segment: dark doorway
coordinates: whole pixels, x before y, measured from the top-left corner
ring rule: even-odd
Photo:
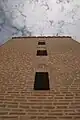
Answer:
[[[35,76],[34,89],[35,90],[49,90],[50,89],[49,86],[49,79],[48,72],[36,72]]]
[[[37,56],[47,56],[47,50],[37,50]]]

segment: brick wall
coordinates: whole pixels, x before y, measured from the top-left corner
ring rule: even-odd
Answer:
[[[28,37],[27,41],[25,38],[22,42],[22,40],[18,40],[10,41],[3,45],[0,49],[0,101],[0,120],[52,120],[80,120],[80,57],[79,53],[80,45],[76,44],[71,40],[63,39],[59,41],[60,40],[54,38],[52,42],[52,38],[46,38],[46,47],[48,54],[49,55],[43,58],[39,57],[36,56],[37,47],[38,47],[37,41],[38,43],[38,39],[33,38],[29,39]],[[34,88],[35,72],[38,70],[45,70],[49,72],[49,76],[50,90],[45,90],[41,91],[32,89]],[[72,47],[72,51],[70,50]]]

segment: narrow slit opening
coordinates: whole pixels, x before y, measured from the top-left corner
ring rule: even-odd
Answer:
[[[47,50],[37,50],[37,56],[47,56]]]

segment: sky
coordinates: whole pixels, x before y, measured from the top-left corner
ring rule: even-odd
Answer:
[[[0,0],[0,44],[2,44],[8,41],[11,37],[18,36],[39,36],[37,35],[45,36],[66,35],[70,36],[75,40],[79,42],[80,42],[80,0]]]

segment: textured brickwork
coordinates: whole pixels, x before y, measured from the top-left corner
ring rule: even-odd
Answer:
[[[29,38],[30,37],[26,38],[20,38],[12,40],[9,41],[2,46],[0,48],[0,120],[80,120],[80,44],[73,40],[69,37],[62,37],[38,38],[33,37]],[[39,91],[37,90],[33,90],[34,87],[35,73],[37,69],[41,70],[42,68],[44,72],[44,69],[49,72],[49,76],[50,90]],[[44,58],[42,57],[38,57],[37,58],[36,53],[38,46],[38,41],[42,39],[46,42],[46,44],[45,48],[47,49],[48,55],[48,56]]]

